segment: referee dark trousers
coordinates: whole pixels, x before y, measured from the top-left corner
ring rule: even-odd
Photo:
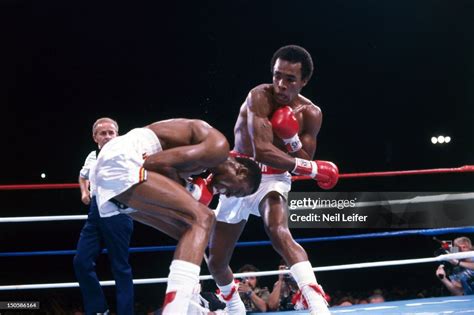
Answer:
[[[115,282],[117,309],[117,315],[123,315],[134,314],[134,300],[133,279],[131,267],[129,263],[129,246],[131,237],[133,230],[133,222],[132,218],[125,214],[120,214],[105,218],[101,218],[99,214],[96,198],[92,197],[90,205],[88,217],[84,226],[81,232],[77,247],[77,252],[74,258],[74,267],[76,276],[78,280],[83,297],[84,305],[86,314],[93,314],[102,313],[109,309],[95,270],[96,261],[102,249],[102,245],[104,242],[108,252],[108,256]]]

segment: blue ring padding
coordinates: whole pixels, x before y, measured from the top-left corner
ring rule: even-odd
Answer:
[[[447,228],[431,229],[425,229],[401,231],[358,234],[339,236],[320,237],[295,239],[298,243],[306,243],[328,241],[334,241],[356,239],[378,238],[397,237],[401,236],[420,235],[430,236],[454,233],[474,233],[474,226],[470,226],[466,227]],[[41,251],[19,252],[8,252],[0,253],[0,257],[38,256],[65,255],[75,255],[77,250],[57,250],[55,251]],[[166,246],[133,247],[129,249],[129,253],[146,252],[156,252],[171,251],[175,250],[176,246],[172,245]],[[238,242],[235,247],[243,247],[264,246],[271,245],[271,241],[258,241]],[[107,253],[107,249],[103,249],[101,253]]]

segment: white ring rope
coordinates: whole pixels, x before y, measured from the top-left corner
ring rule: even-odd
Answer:
[[[413,198],[393,200],[374,201],[362,202],[356,202],[355,205],[356,208],[377,206],[392,205],[415,204],[433,202],[454,201],[469,200],[474,199],[474,192],[469,193],[444,194],[428,196],[418,196]],[[0,217],[0,223],[19,222],[65,221],[76,220],[83,220],[87,219],[87,215],[62,215],[60,216],[42,216],[20,217]],[[327,206],[316,206],[311,209],[321,209],[328,208]],[[296,208],[291,210],[305,209],[306,208]]]
[[[57,221],[62,221],[79,220],[83,220],[87,219],[87,215],[63,215],[61,216],[42,216],[20,217],[0,217],[0,223],[13,222],[26,222]]]
[[[360,263],[342,265],[319,267],[313,268],[313,271],[317,272],[365,268],[376,267],[402,265],[446,261],[456,259],[456,260],[470,258],[474,258],[474,251],[468,251],[466,252],[462,252],[450,254],[445,254],[434,257],[400,260]],[[6,285],[0,286],[0,291],[13,290],[41,289],[56,288],[66,288],[79,287],[79,283],[70,282],[68,283],[56,283],[34,284],[12,285]],[[290,270],[275,270],[271,271],[251,272],[239,273],[235,273],[233,277],[240,278],[248,276],[266,276],[284,274],[290,273]],[[163,283],[167,282],[167,278],[151,278],[147,279],[134,279],[133,284],[146,284]],[[99,282],[103,286],[110,286],[115,285],[115,281],[111,280]],[[204,275],[199,277],[200,280],[208,280],[213,279],[211,275]]]
[[[390,206],[412,204],[416,204],[436,202],[444,202],[459,201],[470,200],[474,199],[474,191],[469,193],[464,193],[444,194],[425,196],[418,196],[411,198],[390,200],[372,201],[368,201],[356,202],[354,208],[361,208],[379,206]],[[325,205],[315,205],[310,208],[314,210],[331,208],[331,206]],[[303,207],[298,207],[290,208],[293,210],[304,210],[309,207],[305,206]]]
[[[358,207],[384,206],[388,204],[391,205],[414,204],[435,202],[456,201],[469,200],[474,199],[474,193],[458,193],[454,194],[445,194],[426,196],[418,196],[411,198],[395,200],[380,201],[362,202],[356,202],[354,206]]]

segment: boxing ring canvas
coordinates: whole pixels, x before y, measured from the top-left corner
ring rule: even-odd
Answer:
[[[349,306],[341,306],[331,307],[330,310],[332,314],[374,315],[427,315],[450,314],[474,314],[474,296],[459,296],[455,297],[450,297],[428,298],[398,301],[373,304],[365,304]],[[307,310],[303,311],[272,312],[268,312],[265,314],[274,315],[285,315],[308,314]],[[247,313],[250,314],[261,314],[259,313]]]

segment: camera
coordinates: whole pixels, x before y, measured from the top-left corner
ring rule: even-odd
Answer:
[[[445,254],[455,253],[459,252],[459,247],[455,246],[453,246],[453,242],[450,240],[440,240],[435,237],[432,238],[439,243],[440,243],[441,247],[437,249],[434,253],[435,256],[437,256]]]

